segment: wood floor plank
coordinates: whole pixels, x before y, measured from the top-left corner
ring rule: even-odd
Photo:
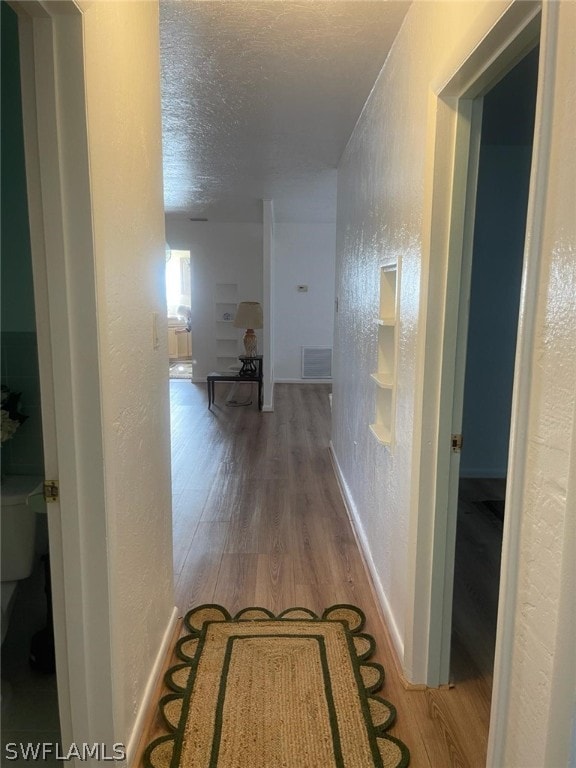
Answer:
[[[175,583],[175,598],[177,607],[184,613],[195,605],[214,601],[214,595],[228,530],[228,523],[222,522],[200,522],[197,527],[181,572]]]
[[[294,573],[292,555],[276,552],[271,553],[258,555],[255,591],[255,604],[268,609],[276,615],[285,610],[296,605],[295,598]]]
[[[260,484],[261,490],[259,501],[261,512],[261,525],[259,533],[259,552],[265,554],[271,554],[290,553],[294,552],[296,545],[294,533],[294,521],[290,506],[289,489],[287,481],[283,479],[277,480],[265,480]]]
[[[226,463],[222,463],[213,470],[214,481],[211,486],[203,511],[202,518],[202,522],[230,522],[233,516],[239,493],[243,481],[241,477],[236,473],[231,472],[229,467]]]
[[[173,500],[173,559],[175,577],[181,573],[186,557],[189,551],[208,496],[208,488],[204,487],[181,491]]]
[[[239,483],[234,500],[225,549],[225,553],[247,553],[258,554],[260,550],[260,534],[262,523],[261,493],[258,484],[252,480]]]
[[[214,592],[214,602],[226,607],[233,615],[245,607],[256,605],[256,586],[258,567],[258,554],[250,553],[223,553],[221,564]]]

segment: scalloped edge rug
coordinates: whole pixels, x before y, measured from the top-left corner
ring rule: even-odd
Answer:
[[[292,608],[276,616],[264,608],[246,608],[233,617],[222,606],[211,604],[191,609],[183,619],[189,633],[177,642],[176,655],[183,661],[167,671],[164,681],[173,692],[162,697],[158,705],[168,733],[151,741],[143,757],[147,768],[356,768],[405,768],[409,763],[409,750],[400,740],[386,733],[396,718],[395,706],[374,693],[384,684],[383,666],[367,661],[376,647],[373,638],[361,631],[366,620],[361,610],[351,605],[336,605],[327,609],[320,618],[306,608]]]

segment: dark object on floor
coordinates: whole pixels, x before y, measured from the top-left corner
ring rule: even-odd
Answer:
[[[34,670],[49,674],[53,674],[56,670],[55,663],[54,637],[51,627],[48,626],[38,632],[32,637],[30,651],[30,665]]]
[[[488,510],[502,522],[504,521],[505,503],[505,499],[497,499],[495,500],[483,500],[475,503],[480,507]]]
[[[53,625],[53,618],[49,555],[44,555],[42,559],[44,563],[45,577],[45,591],[47,603],[47,622],[45,627],[33,635],[31,642],[29,660],[31,666],[34,670],[50,674],[54,674],[56,670],[55,659],[55,651]]]

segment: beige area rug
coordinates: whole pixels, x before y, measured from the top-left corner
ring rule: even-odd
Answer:
[[[232,618],[222,606],[206,605],[191,610],[184,619],[189,634],[179,640],[175,651],[182,662],[169,670],[164,680],[173,692],[160,699],[160,710],[169,734],[159,737],[147,747],[144,762],[150,768],[403,768],[409,764],[409,749],[399,740],[386,734],[397,714],[392,704],[375,694],[385,679],[381,665],[367,661],[375,648],[373,639],[362,631],[365,617],[357,607],[339,604],[326,610],[321,618],[304,608],[292,608],[276,617],[264,608],[247,608]]]

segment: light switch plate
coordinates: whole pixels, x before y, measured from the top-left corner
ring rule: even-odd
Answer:
[[[160,345],[158,330],[158,313],[153,311],[152,316],[152,339],[153,349],[158,349]]]

